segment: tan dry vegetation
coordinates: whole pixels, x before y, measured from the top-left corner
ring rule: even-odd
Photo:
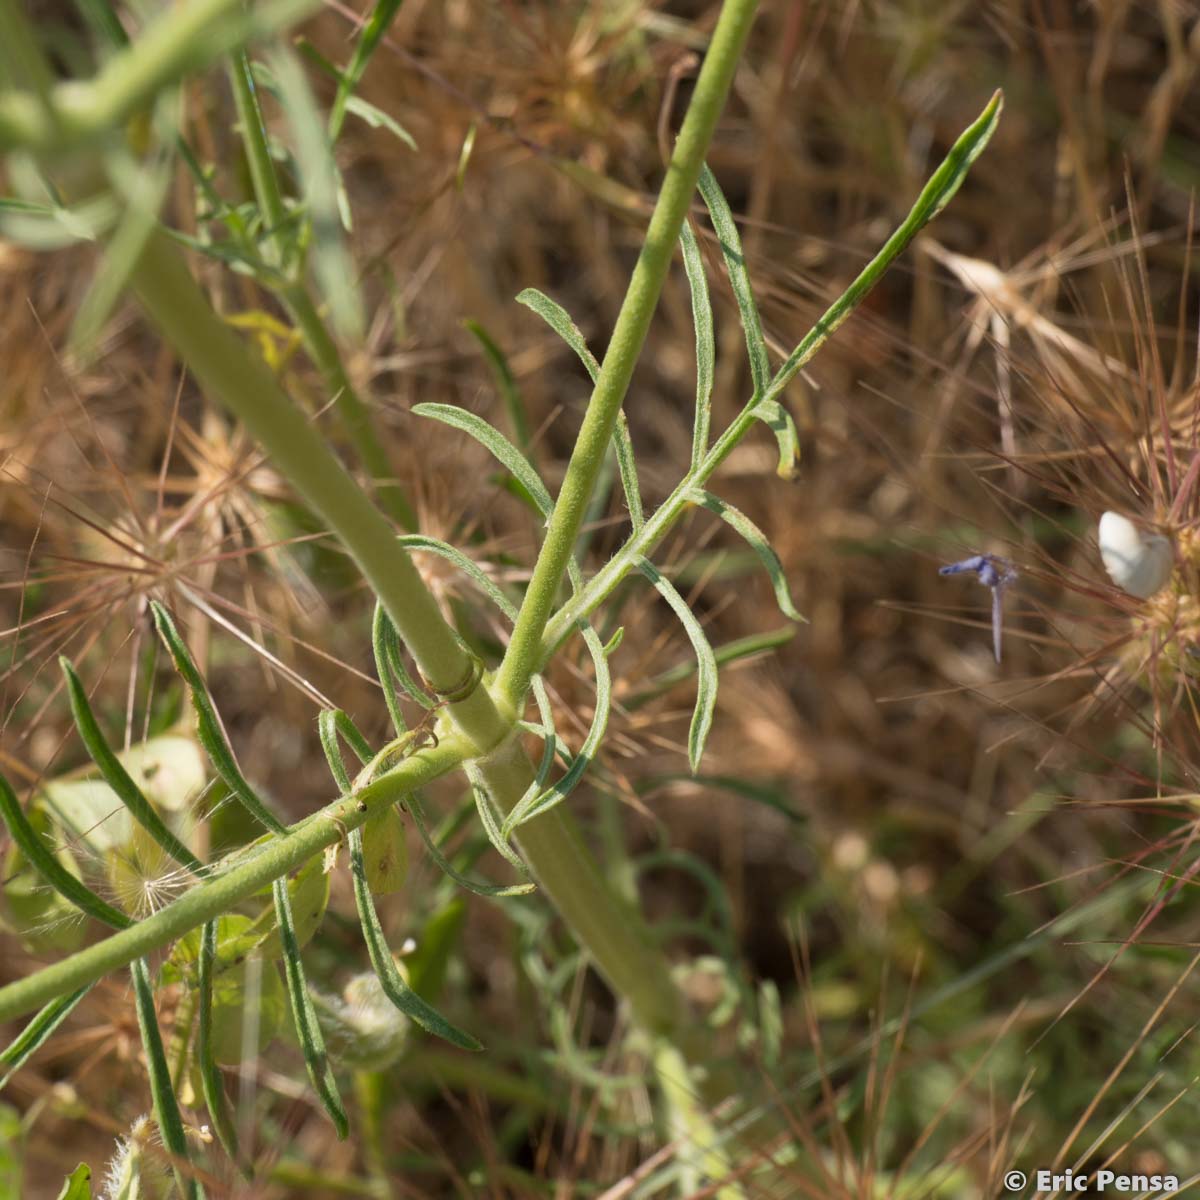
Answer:
[[[1095,554],[1094,521],[1106,506],[1164,521],[1172,498],[1157,412],[1170,408],[1177,483],[1197,449],[1190,227],[1200,151],[1194,73],[1200,16],[1191,4],[765,4],[710,160],[738,215],[771,342],[786,353],[902,215],[928,168],[998,85],[1007,91],[1004,123],[959,196],[789,393],[804,445],[799,478],[780,481],[766,431],[747,439],[715,483],[769,535],[809,623],[774,653],[727,668],[704,773],[758,785],[801,817],[683,775],[691,679],[614,718],[603,764],[631,847],[642,852],[664,839],[707,862],[728,891],[737,943],[752,976],[776,980],[785,998],[782,1087],[809,1074],[818,1024],[828,1058],[858,1045],[879,1005],[896,1014],[911,975],[916,1005],[978,969],[985,978],[914,1019],[885,1096],[848,1119],[846,1162],[815,1194],[877,1195],[959,1082],[965,1087],[922,1162],[962,1159],[961,1194],[994,1194],[1008,1134],[1046,1165],[1096,1095],[1110,1118],[1160,1064],[1141,1048],[1112,1092],[1100,1089],[1187,963],[1162,946],[1195,944],[1188,893],[1148,924],[1154,879],[1127,895],[1112,890],[1142,872],[1191,872],[1190,808],[1172,797],[1196,791],[1196,714],[1187,671],[1160,680],[1149,703],[1135,674],[1160,653],[1140,642],[1113,668],[1129,619]],[[463,318],[477,319],[510,356],[548,483],[557,485],[588,390],[578,364],[513,295],[533,285],[559,299],[602,352],[662,167],[661,145],[716,11],[713,4],[408,3],[367,75],[363,94],[410,129],[420,151],[353,121],[338,152],[356,212],[354,244],[372,319],[354,373],[370,391],[423,529],[465,547],[501,579],[521,580],[539,531],[475,444],[408,411],[418,400],[460,404],[506,428],[504,408]],[[4,677],[3,768],[24,783],[80,764],[53,661],[66,651],[119,715],[125,708],[132,655],[147,652],[146,596],[169,597],[186,622],[244,766],[294,819],[330,796],[315,734],[314,693],[331,697],[377,736],[386,718],[372,677],[363,592],[332,549],[281,547],[280,482],[226,419],[207,410],[131,308],[114,317],[92,362],[65,363],[61,348],[94,256],[76,251],[43,258],[0,246],[3,611],[15,662]],[[429,1089],[419,1062],[405,1069],[390,1136],[431,1156],[397,1195],[455,1195],[451,1164],[481,1163],[497,1195],[536,1193],[500,1163],[558,1180],[611,1184],[657,1148],[655,1140],[594,1134],[588,1097],[560,1076],[554,1110],[506,1143],[500,1117],[522,1103],[463,1085]],[[65,1139],[95,1161],[147,1102],[130,1030],[105,1024],[127,997],[112,983],[74,1018],[57,1053],[42,1053],[7,1097],[25,1108],[69,1079],[83,1103],[38,1119],[28,1141],[36,1195],[53,1195]],[[681,272],[670,283],[627,404],[647,502],[666,495],[688,459],[694,381],[687,291]],[[554,1076],[534,1055],[550,1035],[515,961],[516,934],[496,906],[471,900],[456,985],[497,1050],[497,1069]],[[783,625],[766,581],[728,531],[697,514],[659,552],[718,644]],[[311,1111],[289,1051],[276,1044],[258,1077],[283,1136],[261,1149],[352,1175],[362,1164]],[[661,602],[640,590],[623,613],[617,700],[633,698],[691,651]],[[1007,597],[1004,663],[992,663],[987,593],[971,579],[939,579],[937,565],[986,549],[1013,558],[1023,575]],[[216,76],[189,89],[191,131],[231,192],[240,178],[226,86]],[[719,324],[717,424],[740,408],[748,386],[735,310],[708,238]],[[787,1097],[792,1117],[837,1159],[825,1103],[860,1094],[868,1056]],[[590,718],[591,677],[576,647],[551,675],[575,739]],[[700,893],[681,872],[648,875],[645,902],[660,919],[694,916]],[[1176,1169],[1184,1099],[1125,1157]],[[617,1020],[603,991],[589,985],[578,996],[576,1034],[601,1046]],[[1105,895],[1114,902],[1000,967],[998,957],[1058,916]],[[227,314],[262,304],[244,280],[205,264],[204,277]],[[414,845],[415,873],[388,923],[399,934],[437,874]],[[333,3],[305,34],[339,58],[348,16]],[[297,350],[282,370],[315,411],[329,399]],[[238,624],[304,683],[246,650],[188,598]],[[615,502],[591,543],[597,563],[619,544],[624,522]],[[1190,1025],[1186,1004],[1155,1027],[1159,1053]],[[31,961],[8,936],[0,972],[15,977]],[[1089,986],[1115,946],[1135,932],[1145,940]],[[447,603],[476,598],[431,560]],[[357,951],[335,930],[325,954],[332,968]],[[803,926],[811,975],[798,987],[794,944]],[[245,1195],[326,1194],[280,1182]],[[172,211],[186,228],[190,190],[181,182]],[[993,1063],[972,1076],[973,1055],[996,1039]],[[602,792],[583,788],[571,802],[592,813]],[[494,639],[503,631],[488,613],[473,628]],[[1105,1146],[1118,1146],[1165,1092]]]

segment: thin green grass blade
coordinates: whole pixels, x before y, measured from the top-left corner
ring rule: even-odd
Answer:
[[[116,929],[126,929],[134,923],[128,916],[111,906],[62,865],[54,856],[30,824],[15,793],[4,776],[0,773],[0,812],[14,841],[28,860],[47,883],[51,887],[82,912]]]
[[[768,354],[760,317],[743,254],[739,233],[731,211],[717,180],[706,164],[699,175],[698,188],[710,215],[722,253],[744,330],[753,386],[754,396],[759,399],[765,395],[771,378]]]
[[[54,1033],[94,985],[89,985],[51,1001],[37,1013],[21,1032],[0,1054],[0,1066],[8,1068],[0,1082],[0,1091],[4,1088],[12,1077],[25,1063]]]
[[[977,120],[963,132],[923,189],[906,218],[867,266],[817,322],[789,356],[771,382],[771,393],[778,394],[795,375],[817,352],[867,295],[898,256],[924,227],[938,215],[958,190],[972,165],[985,148],[997,128],[1003,105],[1003,94],[997,90]]]
[[[155,1116],[165,1148],[179,1160],[190,1161],[182,1119],[167,1063],[156,1014],[149,970],[145,959],[136,959],[130,964],[138,1021],[145,1053]],[[190,1200],[202,1200],[203,1192],[197,1181],[176,1166],[175,1175],[180,1191]]]
[[[336,142],[341,130],[348,105],[369,63],[404,0],[379,0],[362,28],[350,62],[341,74],[341,80],[331,108],[329,123],[329,142]]]
[[[209,921],[203,925],[198,966],[198,1007],[197,1062],[203,1095],[215,1133],[227,1155],[249,1179],[249,1172],[240,1160],[237,1134],[222,1076],[214,1055],[213,1042],[213,982],[217,943],[217,921]]]
[[[483,327],[475,320],[465,320],[464,326],[478,342],[488,363],[501,395],[517,447],[532,462],[534,457],[529,420],[525,408],[525,403],[504,353]]]
[[[410,988],[397,968],[384,934],[369,888],[364,856],[362,829],[354,829],[349,838],[351,868],[356,905],[371,961],[384,993],[400,1012],[429,1032],[463,1049],[475,1051],[484,1049],[478,1040],[450,1022]]]
[[[766,400],[759,403],[753,410],[754,415],[771,429],[777,441],[779,452],[779,461],[776,472],[779,477],[790,481],[797,476],[800,457],[799,437],[793,419],[781,404],[773,400]]]
[[[716,514],[744,539],[762,563],[771,581],[778,606],[783,614],[793,621],[803,622],[807,621],[794,607],[781,561],[770,545],[764,533],[754,522],[734,506],[706,490],[692,490],[688,497],[695,503]]]
[[[58,659],[65,678],[72,715],[86,749],[105,781],[130,812],[131,816],[173,860],[202,876],[207,869],[190,849],[186,847],[166,825],[109,746],[98,724],[85,691],[69,660],[65,656]]]
[[[688,744],[689,765],[694,774],[698,769],[714,717],[718,683],[718,667],[712,647],[699,622],[675,587],[647,559],[643,558],[638,562],[638,568],[660,593],[679,619],[692,645],[696,656],[698,681],[697,698],[689,733]]]
[[[188,685],[196,714],[198,739],[222,780],[247,811],[271,832],[282,835],[287,833],[286,827],[272,814],[241,772],[221,725],[204,680],[166,609],[156,601],[150,601],[155,625],[174,662],[177,671]]]
[[[681,228],[680,239],[685,270],[689,285],[695,333],[696,373],[696,394],[691,465],[693,471],[698,467],[707,450],[711,420],[711,404],[715,373],[715,345],[713,316],[707,279],[702,258],[696,238],[689,221],[685,220]]]
[[[349,1124],[326,1052],[324,1041],[309,994],[300,955],[286,878],[278,878],[273,883],[274,902],[283,950],[283,965],[295,1027],[310,1080],[334,1126],[340,1139],[345,1139],[349,1131]]]
[[[606,731],[611,708],[611,675],[604,646],[596,632],[589,626],[583,626],[581,632],[593,661],[596,679],[596,700],[593,718],[584,742],[565,773],[548,788],[543,789],[542,782],[547,771],[539,770],[538,776],[522,798],[509,812],[501,828],[501,835],[507,840],[520,825],[548,811],[567,798],[582,778],[596,756]],[[552,756],[556,739],[551,735],[547,740],[547,750]]]

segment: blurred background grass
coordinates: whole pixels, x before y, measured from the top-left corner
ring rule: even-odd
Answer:
[[[807,1154],[761,1195],[993,1195],[1007,1167],[1118,1160],[1127,1170],[1190,1172],[1196,1164],[1192,984],[1182,983],[1198,936],[1190,886],[1196,721],[1186,672],[1148,691],[1139,653],[1120,646],[1130,623],[1095,554],[1094,521],[1105,508],[1162,517],[1145,463],[1162,460],[1153,422],[1168,410],[1184,466],[1195,443],[1195,303],[1189,233],[1199,161],[1200,9],[1189,3],[864,3],[765,3],[709,160],[737,213],[769,337],[787,352],[902,216],[928,170],[998,86],[1007,94],[1003,124],[958,197],[789,393],[804,449],[797,479],[779,480],[768,435],[750,437],[719,474],[719,489],[768,533],[809,623],[771,650],[724,668],[716,727],[700,779],[686,777],[690,647],[654,593],[635,588],[622,608],[616,712],[597,785],[575,793],[601,851],[622,841],[635,860],[671,846],[640,875],[641,897],[656,922],[696,922],[717,879],[749,993],[778,1017],[777,1036],[739,1045],[735,1022],[714,1031],[714,1060],[740,1060],[749,1103],[781,1107]],[[506,408],[465,319],[477,321],[509,358],[545,476],[556,485],[589,390],[581,368],[513,295],[538,286],[567,306],[599,354],[616,313],[674,125],[717,10],[710,4],[406,2],[361,91],[408,130],[419,148],[355,121],[339,145],[371,326],[351,370],[369,391],[422,525],[517,582],[533,560],[538,526],[473,443],[408,413],[421,400],[459,404],[506,428]],[[377,736],[386,722],[370,673],[365,596],[335,549],[305,534],[269,463],[196,396],[129,308],[112,321],[93,361],[67,364],[60,354],[92,256],[85,250],[40,257],[0,244],[2,593],[10,665],[4,678],[3,764],[26,783],[81,765],[53,659],[68,651],[121,723],[134,660],[153,672],[140,597],[184,582]],[[469,1062],[421,1041],[381,1078],[377,1111],[395,1195],[590,1195],[618,1182],[661,1147],[636,1083],[596,1088],[589,1072],[637,1070],[612,1003],[532,900],[497,905],[469,896],[458,924],[452,892],[414,846],[412,878],[384,915],[398,943],[437,916],[457,927],[444,993],[491,1049]],[[4,1094],[27,1121],[19,1144],[29,1196],[50,1196],[78,1158],[99,1164],[149,1101],[125,984],[110,981]],[[293,819],[328,798],[311,697],[194,607],[186,621],[243,764]],[[301,1083],[297,1053],[280,1042],[240,1072],[258,1122],[260,1181],[237,1196],[371,1194],[369,1138],[337,1145]],[[666,495],[689,457],[694,380],[686,283],[674,276],[626,405],[648,502]],[[782,627],[768,584],[738,540],[700,513],[669,539],[660,556],[719,645]],[[216,74],[189,91],[190,131],[231,192],[246,187],[224,80]],[[1022,574],[1008,594],[1003,664],[992,662],[988,594],[969,579],[939,579],[937,565],[983,550],[1008,555]],[[736,310],[708,236],[720,351],[713,420],[729,420],[748,392]],[[335,990],[363,958],[348,923],[349,881],[339,877],[309,973]],[[262,316],[244,322],[315,409],[325,401],[317,375]],[[575,649],[551,675],[557,702],[586,729],[592,691]],[[202,277],[225,313],[260,313],[265,303],[243,280],[208,263]],[[332,0],[303,35],[340,62],[355,15]],[[79,30],[71,7],[45,4],[45,29],[67,48]],[[433,559],[422,564],[460,614],[479,606]],[[597,563],[623,536],[615,505],[592,531]],[[698,1007],[717,1009],[718,976],[693,969],[688,989]],[[179,702],[164,675],[146,729],[168,727]],[[6,934],[0,976],[21,975],[37,956]],[[165,564],[151,573],[121,545],[133,539]],[[680,962],[712,940],[680,927]],[[172,212],[186,228],[193,198],[181,179]],[[481,645],[496,644],[489,616],[466,617]]]

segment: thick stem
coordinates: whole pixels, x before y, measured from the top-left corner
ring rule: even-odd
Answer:
[[[655,308],[672,261],[681,226],[693,198],[704,159],[755,13],[756,0],[726,0],[715,28],[654,212],[593,391],[505,657],[498,673],[496,691],[500,700],[514,712],[522,705],[532,676],[540,666],[543,634],[572,551]]]

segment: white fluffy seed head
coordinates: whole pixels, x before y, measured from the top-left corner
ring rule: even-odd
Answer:
[[[1143,534],[1131,520],[1112,511],[1103,513],[1099,523],[1098,540],[1103,564],[1112,581],[1129,594],[1142,599],[1151,597],[1165,586],[1171,575],[1173,564],[1172,548],[1168,539],[1159,534]]]

